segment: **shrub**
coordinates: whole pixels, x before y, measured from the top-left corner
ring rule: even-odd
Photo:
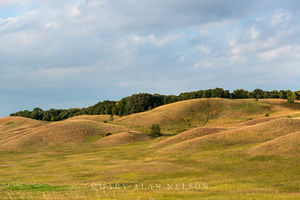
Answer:
[[[161,132],[159,131],[161,131],[160,126],[159,124],[153,124],[151,127],[151,134],[153,137],[157,137],[161,136]]]
[[[287,99],[288,103],[294,103],[296,99],[297,98],[295,93],[293,92]]]
[[[105,138],[107,136],[109,136],[113,134],[109,132],[108,132],[106,133],[104,133]]]
[[[271,114],[267,113],[266,112],[265,117],[269,117],[270,115]]]
[[[294,103],[294,99],[292,97],[288,97],[287,102],[290,103]]]

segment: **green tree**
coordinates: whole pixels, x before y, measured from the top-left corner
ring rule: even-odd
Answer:
[[[242,99],[249,98],[250,95],[249,92],[243,89],[237,89],[236,91],[235,89],[231,95],[233,99]]]
[[[289,95],[287,99],[288,103],[294,103],[297,97],[295,92],[292,92],[291,95]]]
[[[279,93],[279,98],[282,99],[287,99],[287,92],[284,90],[280,90]]]
[[[38,120],[42,120],[43,119],[44,111],[42,109],[38,108],[34,108],[32,112],[31,113],[30,118]]]
[[[295,92],[297,97],[297,100],[300,100],[300,91],[296,91],[298,92]]]
[[[254,98],[264,98],[264,94],[265,92],[263,90],[259,89],[255,89],[255,90],[251,92],[251,97]]]
[[[153,124],[151,127],[151,134],[153,137],[157,137],[161,136],[161,132],[159,131],[161,131],[160,126],[159,124]]]
[[[65,110],[61,112],[58,117],[58,120],[63,120],[68,118],[69,114],[66,110]]]
[[[276,90],[274,90],[270,92],[270,98],[279,98],[279,92]]]

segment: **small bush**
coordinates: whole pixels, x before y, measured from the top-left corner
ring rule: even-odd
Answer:
[[[287,115],[287,118],[293,118],[289,115]]]
[[[269,117],[270,115],[271,114],[267,113],[266,112],[265,117]]]
[[[107,120],[104,120],[104,123],[107,123]]]
[[[109,133],[104,133],[105,138],[107,136],[113,135],[111,134],[113,133],[108,132]]]
[[[294,99],[290,97],[287,99],[288,104],[289,103],[294,103]]]
[[[151,127],[151,134],[153,137],[157,137],[161,136],[161,131],[160,133],[161,130],[159,124],[153,124]]]

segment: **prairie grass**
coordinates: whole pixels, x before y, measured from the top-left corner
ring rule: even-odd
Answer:
[[[12,149],[0,151],[0,200],[102,200],[106,199],[135,200],[177,200],[182,199],[195,200],[204,199],[211,200],[276,199],[280,200],[291,199],[300,199],[300,158],[298,154],[299,138],[299,119],[286,119],[286,114],[296,118],[299,111],[299,105],[286,104],[282,101],[272,100],[255,101],[251,100],[217,100],[194,100],[183,103],[168,105],[147,112],[120,118],[115,117],[114,122],[103,123],[107,116],[82,116],[62,122],[50,123],[38,122],[20,118],[6,118],[0,121],[0,142],[13,136],[31,134],[29,128],[44,130],[47,126],[46,132],[58,140],[65,137],[54,137],[62,130],[69,134],[80,138],[80,142],[46,145],[41,148],[23,148],[17,151]],[[148,126],[159,122],[165,133],[163,137],[131,143],[125,142],[128,129],[147,130]],[[116,145],[100,146],[96,143],[102,139],[111,140],[116,137],[120,142]],[[190,141],[185,149],[171,148],[181,143]],[[191,130],[173,137],[178,131],[191,129]],[[113,132],[111,136],[103,137],[103,132]],[[82,137],[78,137],[85,130],[92,130]],[[265,115],[268,111],[270,117],[266,120]],[[165,148],[170,148],[169,152],[161,150]],[[201,125],[202,128],[190,129]],[[115,144],[116,140],[108,141]]]
[[[266,155],[252,156],[244,152],[257,144],[249,144],[228,146],[218,145],[204,147],[198,150],[179,152],[157,153],[155,149],[147,148],[153,141],[144,142],[104,148],[99,148],[92,145],[84,145],[73,147],[59,147],[37,152],[33,151],[20,153],[6,152],[0,152],[0,199],[107,199],[252,199],[299,199],[300,195],[300,157],[279,155],[273,156]],[[132,187],[136,184],[141,185],[160,184],[164,187],[168,184],[198,184],[207,184],[207,188],[195,189],[185,189],[171,190],[165,187],[159,190],[141,189],[137,190]],[[125,190],[119,189],[101,189],[95,186],[103,184],[125,184],[130,187]]]

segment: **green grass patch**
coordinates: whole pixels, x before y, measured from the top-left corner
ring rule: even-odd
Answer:
[[[86,137],[86,142],[91,143],[91,142],[95,142],[104,136],[102,135],[104,134],[100,133],[98,134],[97,134]]]
[[[14,183],[10,183],[12,184],[3,185],[5,184],[1,185],[0,184],[0,188],[2,185],[2,189],[4,190],[13,191],[24,191],[41,192],[49,192],[66,191],[71,189],[71,187],[70,186],[66,186],[62,185],[63,186],[53,186],[46,184],[28,184]]]

